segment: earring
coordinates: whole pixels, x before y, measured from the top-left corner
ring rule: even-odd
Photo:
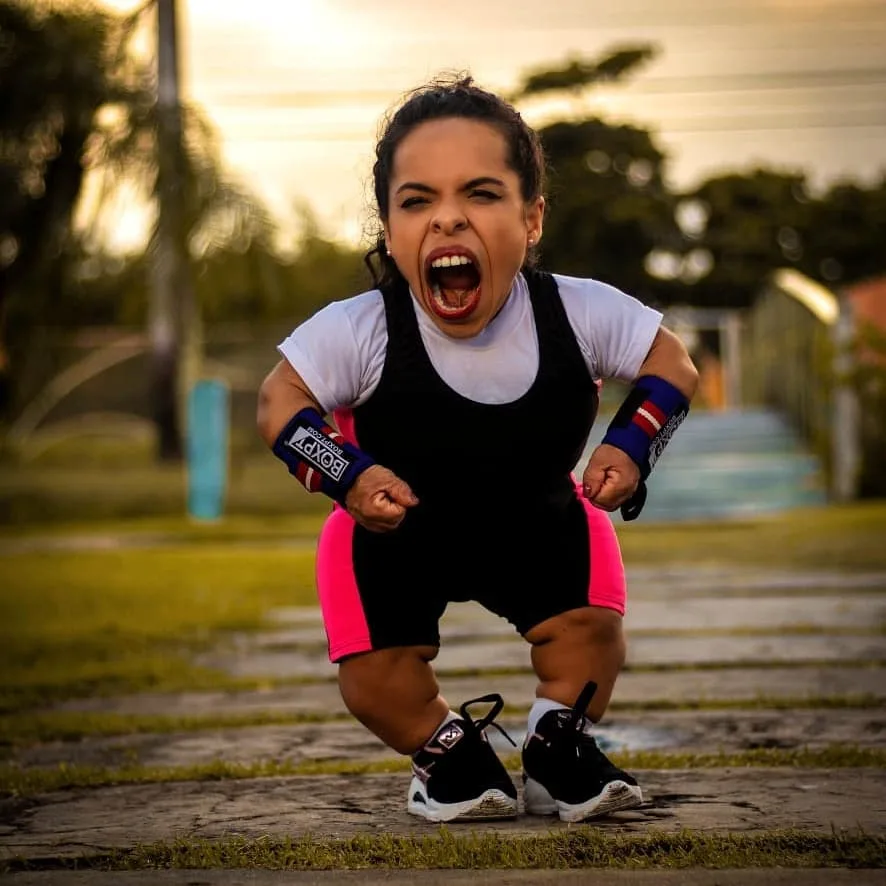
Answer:
[[[386,250],[385,251],[387,256],[390,257],[392,254],[390,248],[386,248]]]

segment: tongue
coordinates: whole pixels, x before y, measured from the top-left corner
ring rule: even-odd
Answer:
[[[467,266],[459,266],[461,267],[437,269],[436,274],[441,289],[452,290],[470,290],[476,287],[477,277],[476,273],[473,269],[467,270]]]

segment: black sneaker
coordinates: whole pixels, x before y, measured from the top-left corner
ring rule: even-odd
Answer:
[[[594,738],[583,731],[587,721],[584,713],[597,687],[591,681],[581,693],[572,710],[551,710],[541,717],[534,732],[528,735],[522,751],[524,774],[524,804],[527,813],[539,815],[559,813],[561,821],[578,822],[607,815],[613,812],[638,807],[643,801],[642,792],[634,778],[614,765],[599,748]]]
[[[503,707],[503,698],[496,693],[463,703],[460,709],[461,718],[450,721],[440,728],[430,741],[413,756],[413,776],[409,789],[407,809],[409,813],[434,821],[486,820],[512,818],[517,816],[517,793],[515,785],[485,736],[484,731],[491,723],[506,735],[501,728],[492,722]],[[491,711],[476,722],[466,709],[476,703],[493,703]]]

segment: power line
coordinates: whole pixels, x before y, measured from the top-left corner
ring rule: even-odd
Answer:
[[[711,94],[719,92],[759,92],[822,89],[856,88],[886,85],[886,66],[862,69],[848,69],[828,71],[813,70],[762,74],[747,74],[650,78],[622,84],[601,84],[587,88],[589,92],[617,89],[631,94]],[[290,109],[354,105],[387,105],[395,93],[379,90],[344,90],[308,90],[250,93],[222,93],[212,99],[212,104],[221,107],[247,107],[251,109]]]

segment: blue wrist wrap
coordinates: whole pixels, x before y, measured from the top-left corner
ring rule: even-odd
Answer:
[[[644,376],[639,379],[611,422],[601,443],[612,445],[626,452],[640,468],[641,480],[645,481],[675,431],[688,413],[689,402],[685,395],[670,383],[656,376]]]
[[[290,472],[311,492],[322,492],[343,506],[348,492],[360,474],[376,462],[357,447],[345,440],[343,436],[326,422],[317,410],[309,407],[301,410],[292,418],[280,434],[272,447],[272,452],[286,464]]]

